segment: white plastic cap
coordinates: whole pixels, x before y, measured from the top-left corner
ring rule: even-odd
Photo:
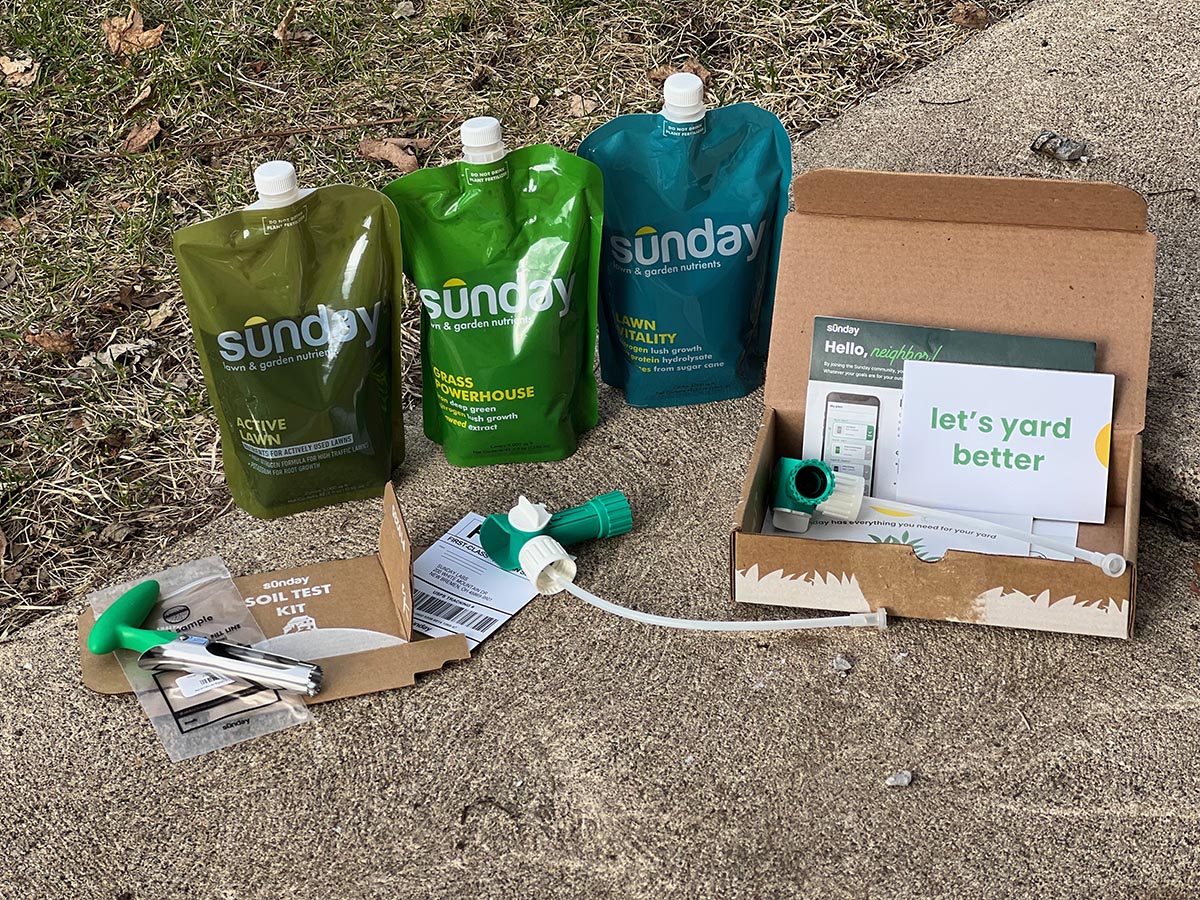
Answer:
[[[1118,577],[1125,572],[1127,565],[1127,561],[1122,555],[1114,553],[1109,553],[1104,556],[1099,567],[1110,577]]]
[[[518,559],[522,572],[539,593],[546,595],[557,594],[564,589],[558,581],[573,582],[577,572],[577,566],[565,549],[558,541],[547,535],[542,535],[529,540],[520,550]]]
[[[491,163],[503,158],[507,152],[503,143],[501,123],[495,118],[488,116],[470,118],[464,122],[460,129],[464,160],[471,163]]]
[[[258,193],[260,206],[285,206],[300,198],[300,194],[296,170],[291,162],[283,160],[273,160],[260,165],[255,169],[253,177],[255,186]]]
[[[805,533],[809,528],[811,517],[808,513],[783,507],[775,507],[772,511],[772,522],[775,528],[784,531],[795,533]]]
[[[664,81],[663,88],[664,107],[661,112],[662,116],[672,122],[683,123],[695,122],[703,119],[706,109],[704,102],[704,82],[697,76],[690,73],[676,73],[671,75]]]
[[[816,507],[816,512],[823,516],[844,521],[852,521],[858,518],[865,493],[865,481],[863,477],[845,472],[837,472],[834,477],[834,488],[830,496]]]
[[[528,500],[526,496],[521,495],[517,504],[509,511],[508,518],[510,525],[523,532],[534,533],[541,532],[549,523],[551,515],[544,504],[535,504]]]

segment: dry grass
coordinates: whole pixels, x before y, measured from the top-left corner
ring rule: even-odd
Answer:
[[[26,52],[42,64],[31,87],[0,89],[0,221],[0,363],[0,529],[0,640],[29,618],[80,596],[132,555],[148,555],[230,506],[221,476],[216,423],[208,406],[178,289],[169,240],[175,229],[249,201],[251,168],[267,158],[290,157],[308,185],[345,181],[380,186],[392,177],[386,166],[360,159],[355,149],[363,136],[417,135],[434,139],[428,165],[453,158],[455,125],[469,115],[488,113],[503,119],[509,146],[544,140],[572,149],[589,130],[617,113],[654,109],[658,89],[646,73],[694,57],[710,70],[711,104],[750,100],[774,110],[794,134],[817,125],[970,34],[951,22],[951,0],[697,0],[651,4],[620,0],[547,0],[525,3],[418,0],[412,17],[396,0],[300,4],[291,29],[310,31],[285,47],[272,34],[288,5],[231,3],[147,4],[142,9],[148,27],[166,23],[162,44],[122,61],[106,47],[101,21],[127,12],[53,0],[0,0],[0,56]],[[118,150],[130,128],[158,119],[164,131],[147,152],[128,156]],[[87,364],[87,357],[113,345],[149,340],[144,355]],[[405,124],[278,136],[271,133],[398,118]],[[590,116],[571,115],[573,94],[597,103]],[[996,18],[1008,13],[1020,0],[998,0],[988,5]],[[149,98],[132,112],[126,108],[149,85]]]

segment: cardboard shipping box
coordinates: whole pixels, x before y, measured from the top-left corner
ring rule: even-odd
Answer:
[[[766,383],[764,414],[731,532],[731,583],[735,601],[845,611],[885,608],[894,615],[1116,637],[1130,636],[1134,615],[1142,447],[1154,288],[1155,240],[1147,231],[1146,203],[1136,192],[1113,184],[817,169],[794,180],[795,210],[786,219]],[[921,562],[907,545],[812,540],[760,533],[770,503],[772,470],[779,456],[801,456],[814,315],[1093,341],[1097,344],[1096,370],[1116,375],[1106,519],[1102,525],[1081,525],[1078,544],[1091,550],[1122,553],[1131,563],[1123,576],[1113,579],[1088,563],[987,555],[951,550],[938,562]]]
[[[412,546],[392,484],[386,486],[378,553],[369,556],[238,577],[234,581],[267,639],[293,634],[295,643],[306,641],[320,647],[322,628],[343,653],[315,658],[268,645],[266,649],[319,663],[325,671],[322,693],[305,700],[310,704],[413,685],[417,673],[438,670],[450,661],[469,659],[468,644],[462,635],[426,639],[413,633],[412,582]],[[89,607],[78,618],[81,667],[85,684],[98,692],[114,694],[132,691],[114,654],[95,656],[86,650],[86,640],[96,619]]]

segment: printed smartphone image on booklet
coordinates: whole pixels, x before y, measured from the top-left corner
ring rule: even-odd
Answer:
[[[875,454],[880,406],[879,398],[871,395],[831,392],[826,397],[821,458],[836,472],[845,472],[863,477],[868,495],[872,493]]]

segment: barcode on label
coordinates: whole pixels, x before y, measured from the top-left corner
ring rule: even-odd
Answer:
[[[498,624],[499,619],[460,605],[434,597],[424,591],[414,589],[414,612],[438,618],[444,621],[463,626],[483,633]]]

